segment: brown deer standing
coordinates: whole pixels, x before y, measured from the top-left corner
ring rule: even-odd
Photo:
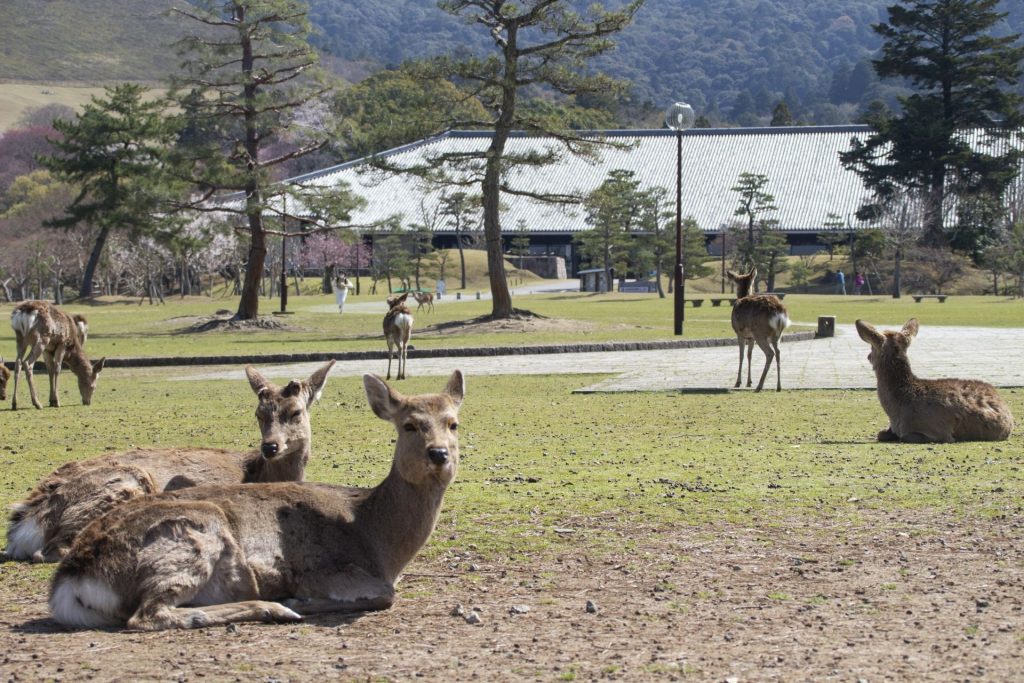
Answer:
[[[921,380],[912,372],[906,351],[919,329],[918,321],[912,318],[898,331],[879,332],[870,323],[857,319],[856,326],[859,336],[872,347],[868,357],[876,375],[879,400],[890,421],[890,426],[877,434],[878,441],[931,442],[946,442],[978,440],[991,441],[1008,439],[1014,427],[1014,419],[1008,406],[993,386],[983,381],[958,379]]]
[[[749,295],[757,273],[756,268],[752,268],[747,274],[741,275],[731,271],[727,272],[729,279],[736,283],[736,300],[732,313],[732,326],[739,340],[739,365],[735,388],[741,387],[744,349],[746,344],[747,358],[747,387],[752,386],[751,371],[752,350],[755,341],[765,355],[766,361],[760,380],[755,391],[761,391],[774,357],[777,371],[777,391],[781,391],[781,356],[778,344],[786,327],[790,324],[787,309],[778,297],[769,294],[763,295]]]
[[[3,401],[7,399],[6,393],[8,382],[12,374],[5,364],[2,356],[0,356],[0,401]]]
[[[97,378],[104,365],[105,358],[90,363],[83,349],[88,327],[83,316],[70,316],[55,306],[43,301],[26,301],[15,307],[11,315],[11,325],[15,332],[17,349],[14,364],[14,388],[12,394],[12,409],[17,409],[17,393],[20,370],[24,369],[32,403],[38,409],[43,408],[37,397],[33,379],[33,366],[41,355],[47,368],[50,386],[49,406],[59,408],[58,381],[63,362],[67,362],[70,369],[76,375],[83,404],[90,405],[95,390]]]
[[[398,435],[390,473],[377,487],[366,489],[323,484],[282,483],[200,487],[139,499],[118,507],[83,531],[54,574],[49,603],[54,619],[68,626],[85,628],[122,625],[143,630],[204,627],[243,621],[295,621],[308,614],[388,609],[393,604],[398,576],[428,539],[436,523],[445,490],[455,476],[459,459],[457,432],[458,410],[465,394],[463,375],[456,369],[442,393],[405,398],[374,375],[363,376],[366,393],[374,414],[393,423]]]
[[[388,367],[386,379],[391,379],[391,367],[393,355],[393,349],[397,348],[398,356],[398,367],[396,379],[406,379],[407,349],[411,334],[413,322],[413,315],[405,303],[409,293],[407,292],[399,296],[388,297],[387,301],[389,309],[383,320],[383,331],[388,348]]]
[[[417,312],[425,306],[427,307],[428,312],[433,313],[434,307],[434,297],[433,293],[427,292],[414,292],[413,296],[418,303]]]
[[[261,433],[261,447],[257,450],[245,453],[203,448],[177,449],[139,449],[66,464],[43,479],[26,500],[13,506],[8,529],[6,553],[10,559],[43,562],[58,561],[66,554],[76,536],[85,526],[122,502],[145,495],[200,485],[287,481],[302,481],[311,449],[310,406],[319,398],[334,360],[319,368],[306,382],[292,381],[281,389],[270,383],[251,366],[246,367],[247,378],[258,399],[256,414]]]

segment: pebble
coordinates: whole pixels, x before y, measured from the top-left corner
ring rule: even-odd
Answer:
[[[525,605],[512,605],[509,609],[509,614],[525,614],[530,611],[529,607]]]
[[[462,617],[465,616],[465,610],[462,604],[458,604],[450,611],[450,616]]]
[[[588,600],[585,608],[586,612],[591,614],[595,614],[598,612],[598,608],[596,604],[592,601]]]
[[[474,625],[482,624],[482,619],[479,613],[474,611],[475,612],[471,612],[464,617],[467,624]]]

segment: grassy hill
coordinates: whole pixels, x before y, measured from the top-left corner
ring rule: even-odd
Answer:
[[[181,29],[181,22],[164,15],[171,4],[169,0],[5,0],[0,6],[0,80],[56,83],[97,84],[118,80],[157,81],[176,66],[175,54],[169,47]]]

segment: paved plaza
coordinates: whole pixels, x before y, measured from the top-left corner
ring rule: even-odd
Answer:
[[[581,383],[576,391],[589,392],[682,391],[718,391],[732,388],[739,354],[736,346],[651,351],[603,352],[445,358],[409,358],[410,375],[444,376],[459,367],[470,377],[503,374],[609,374],[613,376],[594,384]],[[1024,331],[1011,329],[923,326],[908,353],[916,375],[927,378],[966,377],[986,380],[998,386],[1024,386]],[[833,338],[781,343],[783,389],[822,389],[873,388],[876,380],[867,360],[869,346],[861,341],[852,325],[839,325]],[[384,374],[386,360],[338,361],[331,373],[336,376],[350,376],[368,373]],[[319,363],[282,364],[265,369],[269,377],[307,377]],[[182,379],[245,379],[240,370],[185,373]],[[758,379],[764,360],[762,352],[754,347],[754,382]],[[774,367],[766,381],[766,388],[774,387]]]

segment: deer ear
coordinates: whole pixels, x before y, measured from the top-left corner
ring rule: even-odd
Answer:
[[[100,373],[103,369],[105,364],[105,356],[99,360],[94,362],[93,362],[92,366],[93,374],[96,375]]]
[[[727,270],[726,274],[729,280],[735,281],[740,276],[736,273],[730,270]]]
[[[463,400],[465,393],[465,380],[463,374],[460,370],[456,369],[451,375],[445,388],[444,393],[451,397],[456,406],[460,406]]]
[[[325,384],[330,371],[336,362],[331,360],[313,373],[307,381],[303,383],[306,389],[307,405],[311,405],[320,399]]]
[[[901,330],[901,332],[905,338],[908,345],[918,333],[919,325],[916,318],[912,318],[905,323]]]
[[[756,267],[752,267],[748,274],[748,275],[752,280],[756,278],[757,274],[757,270]]]
[[[403,400],[401,395],[390,387],[376,375],[366,374],[363,378],[365,391],[371,408],[378,417],[385,420],[391,420],[402,404]]]
[[[858,320],[854,323],[861,339],[874,347],[880,347],[884,341],[884,337],[869,323],[863,320]]]
[[[247,365],[245,368],[245,372],[252,389],[260,398],[264,392],[270,390],[270,384],[252,365]]]

